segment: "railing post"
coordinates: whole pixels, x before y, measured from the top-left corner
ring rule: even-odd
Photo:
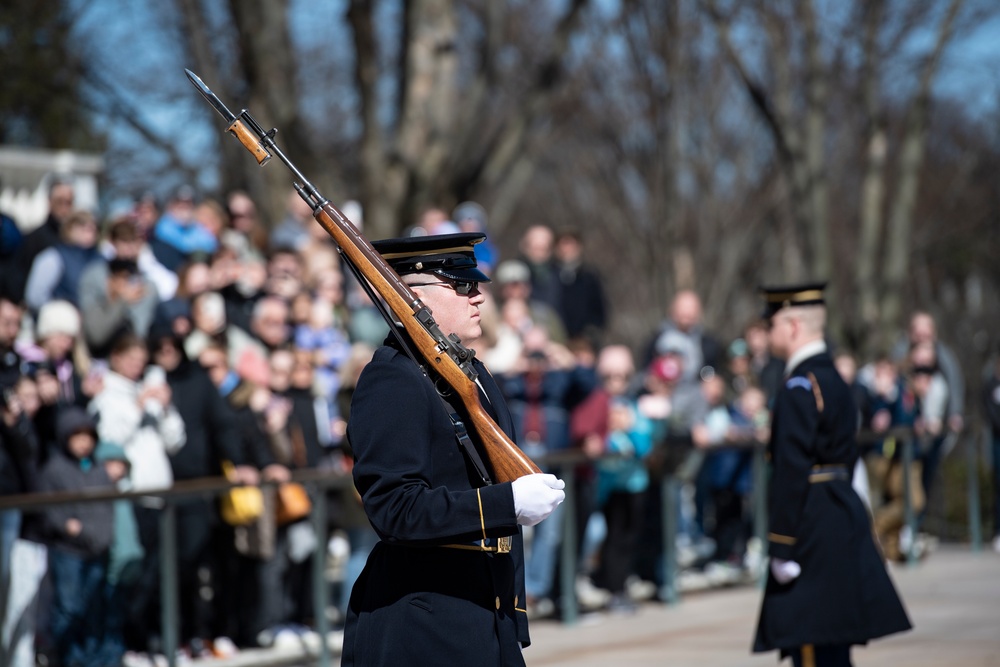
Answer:
[[[316,545],[313,557],[312,567],[314,615],[317,633],[320,639],[319,652],[319,667],[330,667],[332,661],[330,648],[328,643],[330,630],[327,615],[327,609],[329,602],[329,592],[325,576],[325,565],[327,549],[327,509],[326,488],[317,483],[312,485],[313,497],[311,516],[312,527],[316,538]]]
[[[917,556],[915,546],[917,535],[917,524],[911,496],[912,490],[911,475],[914,459],[914,443],[916,436],[912,432],[901,440],[902,452],[901,462],[902,468],[902,488],[904,507],[904,525],[909,533],[910,538],[905,547],[905,554],[907,565],[914,566],[917,562]]]
[[[575,471],[571,465],[563,470],[562,478],[565,483],[565,499],[563,503],[560,577],[561,605],[562,620],[564,624],[571,625],[577,623],[579,612],[575,587],[577,567],[576,500]]]
[[[982,531],[978,466],[979,453],[977,445],[977,438],[971,434],[966,438],[967,450],[968,481],[967,485],[968,501],[968,518],[970,529],[971,549],[973,553],[981,552],[983,543]],[[985,448],[990,446],[990,433],[988,428],[982,428]],[[994,461],[994,465],[1000,465],[1000,462]]]
[[[753,532],[758,541],[760,552],[761,563],[766,564],[768,540],[767,535],[767,481],[767,467],[764,446],[760,443],[754,443],[752,465],[753,489]],[[766,584],[767,579],[766,575],[767,567],[761,567],[761,574],[758,578],[760,587],[763,588]]]
[[[663,600],[669,605],[678,604],[676,543],[679,505],[678,500],[680,484],[675,474],[666,474],[661,483],[661,506],[662,510],[664,579],[660,592]]]
[[[176,509],[172,501],[167,499],[160,515],[159,529],[160,533],[160,551],[161,631],[162,645],[169,667],[176,667],[179,629],[178,573],[177,550]]]

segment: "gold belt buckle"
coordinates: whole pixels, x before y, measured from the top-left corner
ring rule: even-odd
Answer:
[[[497,538],[497,553],[501,554],[505,554],[511,552],[512,540],[512,536],[505,536]]]

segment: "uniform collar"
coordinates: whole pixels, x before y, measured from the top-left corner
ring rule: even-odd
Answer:
[[[825,340],[820,339],[805,344],[794,353],[787,361],[784,374],[786,378],[791,375],[797,366],[807,359],[827,351],[827,346]]]

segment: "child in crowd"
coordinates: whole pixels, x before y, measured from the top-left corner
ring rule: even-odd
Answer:
[[[746,506],[752,490],[753,448],[767,443],[770,435],[770,416],[764,391],[754,386],[747,386],[737,397],[730,410],[731,424],[729,438],[737,446],[714,454],[713,500],[716,516],[715,534],[716,540],[715,560],[738,566],[744,562],[744,556],[750,537],[750,527],[746,519]]]
[[[610,605],[612,611],[633,612],[636,606],[626,594],[626,579],[632,571],[632,559],[643,523],[643,510],[646,491],[649,485],[649,474],[644,462],[653,446],[653,422],[638,411],[634,401],[623,396],[611,398],[609,407],[606,452],[615,456],[603,459],[598,463],[598,503],[603,509],[607,524],[607,534],[601,550],[601,568],[597,578],[601,585],[612,594]]]
[[[294,333],[295,346],[299,349],[308,351],[312,354],[319,394],[326,397],[334,397],[339,389],[339,369],[350,354],[351,344],[346,333],[335,325],[334,316],[334,305],[322,299],[316,299],[309,304],[308,319],[297,324]]]
[[[101,597],[100,613],[103,618],[104,632],[98,648],[99,665],[121,665],[125,652],[125,640],[124,633],[127,602],[131,587],[138,578],[144,555],[132,501],[122,499],[113,502],[113,536],[109,552],[107,570]],[[129,471],[130,465],[123,446],[103,440],[97,446],[94,452],[94,460],[103,467],[110,481],[122,492],[130,489]]]
[[[113,535],[113,511],[111,503],[97,502],[82,502],[48,506],[43,513],[44,530],[48,541],[49,569],[53,595],[49,628],[52,655],[58,664],[86,667],[104,667],[101,657],[93,650],[103,633],[102,616],[99,612],[109,550]],[[40,474],[39,489],[43,493],[76,492],[95,487],[111,487],[111,481],[103,467],[95,463],[93,456],[96,443],[96,427],[90,416],[81,408],[70,406],[61,411],[58,418],[56,432],[61,451],[53,455]]]

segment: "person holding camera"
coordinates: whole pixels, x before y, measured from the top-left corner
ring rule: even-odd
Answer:
[[[523,336],[521,357],[512,370],[498,378],[501,389],[508,402],[521,448],[533,459],[539,460],[548,454],[568,449],[570,445],[570,417],[572,410],[586,399],[597,383],[593,368],[580,365],[574,355],[563,345],[552,341],[545,326],[533,325]],[[525,566],[525,580],[528,609],[532,616],[547,616],[555,610],[553,602],[555,569],[562,530],[562,510],[557,508],[550,517],[537,526]]]
[[[110,228],[108,239],[113,255],[110,259],[94,262],[87,266],[79,280],[79,301],[85,339],[95,358],[106,358],[116,337],[127,331],[142,337],[146,336],[153,321],[159,300],[155,286],[139,272],[138,261],[143,242],[134,223],[128,219],[115,222]]]

